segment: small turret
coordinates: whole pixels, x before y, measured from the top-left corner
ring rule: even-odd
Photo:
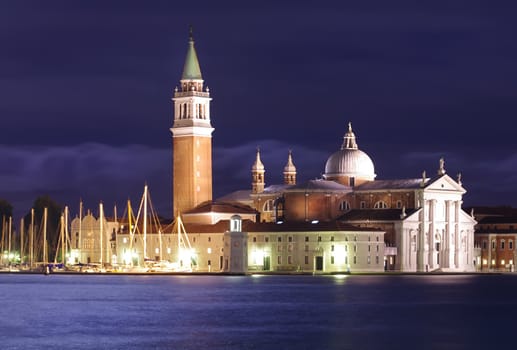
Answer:
[[[265,168],[260,158],[260,150],[261,149],[257,148],[256,159],[252,167],[252,193],[262,193],[264,190],[265,185],[264,176],[265,172]]]
[[[287,163],[286,164],[283,171],[284,179],[284,184],[289,185],[295,185],[296,183],[296,168],[292,160],[292,152],[293,151],[289,150]]]

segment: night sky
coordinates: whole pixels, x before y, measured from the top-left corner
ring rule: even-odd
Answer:
[[[425,169],[428,176],[436,175],[440,157],[444,157],[446,172],[454,178],[460,171],[465,189],[464,205],[517,205],[517,140],[514,120],[517,116],[517,9],[516,1],[234,1],[4,1],[0,2],[0,197],[12,203],[18,216],[28,212],[36,196],[47,194],[76,214],[80,197],[94,212],[101,200],[110,216],[113,204],[122,210],[128,197],[136,207],[147,182],[153,203],[162,216],[171,217],[171,132],[173,116],[172,93],[181,76],[187,47],[189,24],[193,25],[195,44],[205,84],[210,88],[213,132],[214,199],[234,190],[251,188],[250,170],[258,146],[266,169],[266,185],[281,183],[288,150],[292,149],[299,182],[321,177],[327,157],[339,148],[350,120],[360,148],[372,158],[378,179],[419,178]]]

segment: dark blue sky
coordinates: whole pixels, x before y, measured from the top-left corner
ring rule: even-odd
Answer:
[[[517,5],[512,1],[382,1],[272,1],[248,2],[98,1],[22,1],[0,2],[0,114],[2,118],[0,145],[0,197],[14,203],[16,214],[24,214],[38,195],[47,194],[76,211],[80,197],[93,210],[102,200],[107,208],[116,203],[121,208],[129,196],[136,206],[147,181],[154,204],[164,217],[171,211],[171,159],[172,91],[178,83],[186,54],[189,23],[193,25],[196,47],[206,85],[211,88],[214,156],[214,197],[250,186],[250,171],[257,145],[261,148],[267,184],[280,183],[288,149],[292,149],[300,181],[320,177],[328,156],[340,147],[347,123],[351,120],[360,148],[373,158],[378,179],[411,178],[434,174],[443,155],[447,172],[455,178],[460,171],[466,191],[464,205],[517,205],[517,142],[514,119],[517,115]]]

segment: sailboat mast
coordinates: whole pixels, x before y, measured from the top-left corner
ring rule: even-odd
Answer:
[[[65,206],[64,229],[64,240],[63,257],[63,264],[66,264],[67,247],[68,249],[69,247],[71,252],[71,239],[69,238],[68,223],[69,210],[68,206]],[[67,244],[68,241],[68,246]]]
[[[11,248],[12,230],[12,217],[9,217],[8,228],[8,261],[10,266],[11,264],[11,259],[12,261],[11,254]]]
[[[5,216],[2,216],[2,230],[0,248],[1,249],[0,254],[0,259],[3,266],[4,262],[4,250],[5,244],[4,246],[5,236],[5,227],[6,225],[5,220]]]
[[[20,221],[20,264],[23,264],[24,260],[24,218],[22,217]]]
[[[128,197],[127,203],[128,221],[128,225],[129,241],[130,239],[129,246],[129,250],[130,260],[129,265],[133,267],[133,255],[132,257],[133,251],[133,240],[132,221],[132,212],[131,207],[130,200]]]
[[[148,189],[147,185],[145,185],[144,190],[144,210],[143,235],[143,247],[144,259],[144,263],[147,256],[147,189]]]
[[[80,200],[79,213],[79,246],[77,247],[79,250],[80,254],[79,259],[79,263],[82,263],[83,259],[82,258],[82,251],[83,253],[82,246],[83,248],[82,239],[82,220],[83,204],[82,200]]]
[[[32,208],[31,211],[31,221],[30,240],[30,252],[29,250],[30,258],[30,267],[31,271],[33,269],[34,251],[34,208]]]
[[[102,201],[99,205],[100,219],[100,263],[102,268],[103,262],[103,219],[104,221],[103,214],[103,206]]]
[[[61,249],[61,261],[64,265],[65,261],[65,250],[64,231],[64,222],[65,222],[64,218],[64,214],[61,214],[60,223],[60,231]]]
[[[48,208],[46,207],[44,208],[43,227],[43,261],[46,266],[48,263],[48,253],[47,248],[48,250],[47,244],[47,240],[46,236],[47,232],[47,222]]]

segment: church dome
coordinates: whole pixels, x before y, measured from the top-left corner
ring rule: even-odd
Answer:
[[[363,151],[356,149],[341,149],[330,156],[327,161],[325,167],[325,176],[338,176],[375,177],[373,162],[369,156]]]
[[[331,155],[326,162],[324,178],[330,180],[337,180],[341,178],[351,178],[369,181],[374,180],[375,176],[374,164],[370,157],[364,152],[358,149],[355,136],[352,130],[351,124],[349,122],[349,127],[347,132],[344,136],[344,141],[341,147],[341,149]]]

